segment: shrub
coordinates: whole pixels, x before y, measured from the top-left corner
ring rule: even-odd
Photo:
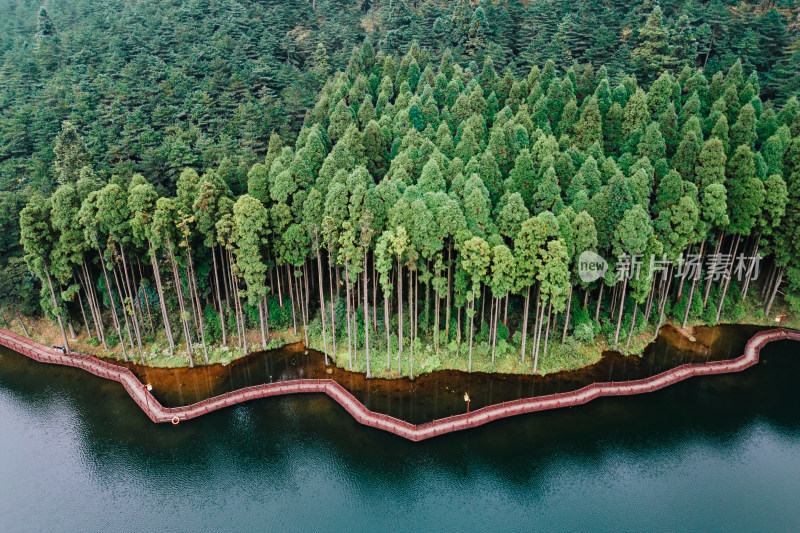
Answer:
[[[593,326],[590,322],[580,322],[574,329],[573,335],[574,339],[583,344],[590,344],[594,342],[595,334]]]
[[[106,341],[108,348],[112,348],[116,347],[119,343],[119,337],[115,334],[111,334],[106,337]]]
[[[285,301],[283,307],[280,306],[280,303],[277,297],[269,297],[268,301],[270,328],[279,331],[287,329],[291,324],[291,315],[290,302]]]
[[[213,308],[213,306],[206,306],[204,310],[204,321],[206,342],[210,344],[213,344],[221,341],[221,324],[219,315]]]
[[[499,344],[500,340],[507,341],[508,339],[508,328],[501,322],[499,322],[498,325],[497,332],[497,336],[498,342]]]

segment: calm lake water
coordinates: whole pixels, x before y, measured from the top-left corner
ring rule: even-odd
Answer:
[[[466,391],[470,394],[472,410],[506,401],[575,390],[592,383],[642,379],[686,363],[702,363],[710,360],[729,359],[742,355],[746,341],[762,327],[722,325],[714,328],[696,328],[696,342],[690,341],[671,326],[663,328],[657,340],[646,348],[641,356],[626,357],[616,352],[606,352],[601,360],[595,364],[578,370],[555,373],[543,376],[495,374],[477,372],[441,371],[419,376],[415,379],[366,379],[364,374],[325,365],[323,353],[305,349],[299,344],[267,352],[258,352],[225,366],[221,364],[173,369],[144,367],[136,364],[127,364],[142,382],[152,385],[154,395],[163,405],[172,407],[190,404],[244,387],[277,381],[304,378],[335,379],[372,410],[418,424],[464,412],[466,407],[462,397]]]
[[[800,531],[800,402],[797,397],[800,368],[800,346],[787,341],[767,346],[758,365],[740,374],[693,379],[655,393],[633,398],[603,398],[581,407],[522,416],[415,444],[356,423],[342,408],[321,394],[257,400],[176,426],[152,424],[119,385],[76,370],[42,365],[7,351],[0,352],[0,532],[66,531],[488,531],[575,530],[622,531]]]

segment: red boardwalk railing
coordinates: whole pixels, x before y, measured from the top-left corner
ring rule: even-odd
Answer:
[[[384,430],[414,441],[418,441],[443,434],[475,427],[500,418],[564,407],[582,405],[598,397],[641,394],[654,391],[694,376],[739,372],[756,364],[762,347],[772,341],[788,339],[800,341],[800,332],[783,329],[776,329],[760,332],[748,341],[743,355],[730,360],[693,364],[685,364],[650,377],[635,381],[595,383],[571,392],[528,398],[487,406],[466,414],[460,414],[417,425],[383,414],[372,412],[340,384],[330,379],[302,379],[251,386],[213,397],[187,406],[168,408],[161,405],[129,369],[112,364],[87,354],[75,353],[66,355],[8,330],[0,329],[0,344],[39,362],[80,368],[97,376],[119,382],[143,411],[155,422],[178,422],[194,418],[219,409],[259,398],[300,393],[324,393],[338,403],[361,424]]]

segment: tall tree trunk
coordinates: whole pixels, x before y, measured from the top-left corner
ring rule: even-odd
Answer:
[[[504,310],[504,316],[503,321],[504,327],[507,327],[508,312],[510,295],[510,291],[506,291]]]
[[[748,292],[752,277],[752,274],[755,268],[760,241],[761,232],[755,237],[755,242],[753,246],[753,250],[750,255],[751,259],[746,274],[744,287],[742,291],[742,295],[741,302],[743,303],[745,300]]]
[[[131,273],[133,280],[133,285],[140,311],[142,312],[142,323],[144,323],[144,312],[146,311],[148,320],[146,325],[148,326],[151,335],[155,335],[155,330],[148,296],[143,282],[145,278],[142,269],[141,262],[138,256],[136,256],[136,260],[139,277],[137,283],[136,274],[131,264]],[[141,301],[144,301],[145,306],[142,310]],[[141,298],[139,295],[141,291]]]
[[[605,284],[601,278],[600,283],[600,287],[599,291],[598,298],[595,310],[595,315],[594,320],[599,322],[599,317],[601,306],[604,289]]]
[[[307,325],[310,320],[310,302],[309,281],[308,268],[309,270],[307,259],[304,258],[302,269],[303,279],[304,293],[304,301],[305,321]]]
[[[92,331],[86,316],[85,310],[81,296],[79,291],[77,292],[76,297],[79,307],[86,332],[88,337],[91,338],[92,336]],[[73,282],[80,286],[81,285],[73,271]]]
[[[548,304],[547,321],[545,336],[544,353],[546,357],[548,350],[548,346],[551,320],[552,316],[552,301]],[[535,373],[538,362],[537,360],[534,366],[535,368],[534,373]]]
[[[363,285],[364,313],[365,343],[366,363],[367,366],[366,377],[371,378],[369,335],[369,324],[370,316],[368,306],[368,299],[367,260],[367,250],[365,246],[364,251]]]
[[[269,307],[268,294],[265,294],[262,299],[262,305],[264,309],[264,319],[266,334],[266,338],[268,344],[271,339],[270,329],[269,314]]]
[[[638,310],[639,303],[635,301],[635,303],[632,318],[626,345],[626,349],[629,349],[631,341],[637,318]]]
[[[425,301],[423,329],[423,334],[430,331],[430,303],[431,283],[432,277],[425,283]],[[430,267],[429,263],[427,267]]]
[[[416,286],[414,278],[415,269],[409,266],[408,270],[409,274],[408,293],[409,315],[409,352],[410,368],[409,373],[410,379],[413,379],[413,369],[414,347],[416,320],[415,305],[414,305],[416,294]]]
[[[676,301],[680,300],[683,294],[684,287],[687,274],[687,270],[684,263],[683,271],[681,276],[681,280],[680,284],[678,288],[678,292],[676,297]],[[693,247],[694,246],[690,244],[687,252],[687,256],[686,261],[688,261],[688,258],[691,254]]]
[[[266,331],[265,324],[265,319],[264,298],[261,298],[257,304],[257,308],[259,313],[259,319],[261,339],[262,345],[262,349],[266,349],[267,347]]]
[[[302,283],[299,277],[295,276],[295,281],[297,284],[297,292],[302,293],[299,298],[301,315],[303,322],[303,331],[304,335],[305,345],[307,347],[309,343],[307,329],[308,331],[307,324],[308,320],[307,315],[307,300],[305,295],[307,291],[304,290],[304,283]],[[302,277],[306,278],[305,272]],[[305,282],[305,278],[303,281]]]
[[[469,350],[468,371],[471,372],[472,368],[471,366],[472,360],[473,340],[474,334],[474,317],[476,313],[475,310],[475,304],[476,296],[473,288],[472,292],[470,320],[470,327]]]
[[[64,345],[64,349],[67,354],[71,353],[70,346],[67,337],[61,313],[58,309],[59,309],[58,303],[49,272],[47,263],[42,265],[48,285],[52,304],[54,309]]]
[[[357,313],[357,307],[360,297],[360,289],[359,276],[356,274],[355,286],[352,287],[350,292],[345,294],[349,301],[351,317],[350,318],[350,325],[353,336],[353,351],[352,358],[357,364],[358,358],[358,334],[357,330],[358,326]],[[346,274],[349,280],[349,271],[346,270]]]
[[[316,252],[318,276],[318,287],[320,306],[320,316],[323,339],[324,355],[326,367],[329,363],[328,358],[328,351],[326,327],[327,318],[325,308],[323,288],[321,255],[318,243],[316,246]]]
[[[384,292],[383,298],[384,304],[384,321],[386,336],[387,358],[386,372],[390,371],[391,363],[390,359],[391,355],[391,344],[390,321],[389,317],[390,301],[390,297]]]
[[[664,319],[665,309],[671,287],[672,279],[672,272],[673,268],[670,264],[666,277],[662,282],[662,289],[665,282],[666,284],[666,289],[662,290],[659,305],[659,319],[655,329],[654,340],[658,337],[659,331]]]
[[[617,309],[618,299],[620,292],[620,284],[616,282],[612,290],[611,299],[611,305],[610,316],[615,316]]]
[[[434,337],[435,351],[438,356],[439,351],[440,333],[441,332],[440,325],[440,320],[441,300],[440,296],[436,290],[434,290],[435,296],[434,303],[435,301],[434,310],[435,316],[434,333]]]
[[[240,342],[240,346],[246,354],[248,352],[247,339],[247,331],[239,287],[232,250],[228,249],[229,270],[231,277],[232,299],[233,297],[237,327],[241,331]]]
[[[106,290],[108,294],[110,305],[112,309],[112,321],[123,353],[123,357],[126,362],[128,361],[126,347],[125,349],[123,334],[122,336],[121,326],[117,312],[113,294],[113,289],[110,283],[105,262],[102,254],[98,245],[97,250],[100,262],[100,267],[103,273],[105,282]]]
[[[491,340],[492,348],[491,357],[492,365],[496,364],[495,363],[496,341],[497,337],[497,327],[499,315],[500,299],[498,298],[494,298],[493,317],[493,323],[490,329]]]
[[[230,279],[230,275],[228,271],[228,262],[224,258],[223,246],[218,246],[219,250],[220,266],[221,272],[221,276],[223,280],[223,284],[225,300],[225,308],[230,310],[230,296],[229,291]],[[275,285],[271,283],[271,288]],[[272,281],[272,276],[270,276],[270,280]],[[270,271],[271,274],[271,268]]]
[[[740,236],[741,235],[737,234],[732,256],[732,261],[727,278],[724,282],[723,286],[723,290],[717,310],[716,318],[715,322],[719,322],[727,291],[729,287],[732,275],[734,262],[740,241]]]
[[[523,365],[525,362],[525,357],[527,337],[528,322],[529,310],[530,296],[530,292],[531,288],[528,285],[525,298],[522,327],[521,344],[521,361]]]
[[[346,314],[347,324],[348,346],[349,368],[352,368],[353,358],[352,333],[350,308],[351,304],[350,293],[350,284],[349,267],[347,262],[345,262],[345,277],[346,299]]]
[[[77,340],[77,335],[72,322],[70,318],[68,316],[67,320],[68,326],[70,333],[70,334],[69,338],[73,340]]]
[[[764,300],[766,299],[768,292],[771,287],[777,273],[777,267],[774,263],[770,265],[766,280],[765,281],[759,291],[759,299]]]
[[[481,331],[484,324],[485,310],[485,302],[486,298],[485,297],[486,287],[484,286],[481,290],[481,310],[480,325],[480,329]]]
[[[570,285],[568,299],[565,313],[564,324],[561,343],[563,345],[565,342],[569,324],[570,320],[571,305],[573,294],[574,287],[571,283]]]
[[[686,307],[684,314],[682,325],[682,328],[685,329],[688,321],[688,318],[692,305],[697,283],[699,279],[701,269],[699,265],[694,273]],[[701,242],[701,246],[699,254],[702,262],[702,258],[706,241],[705,239]]]
[[[334,359],[335,361],[336,347],[336,338],[335,315],[335,302],[333,292],[332,256],[329,250],[328,252],[328,258],[329,288],[331,304],[330,303],[331,312],[330,310],[331,320],[332,340],[332,344]]]
[[[238,348],[243,349],[243,336],[244,334],[240,320],[239,308],[238,301],[239,303],[238,289],[236,285],[232,253],[230,249],[226,246],[225,251],[226,262],[228,266],[227,268],[228,282],[226,285],[229,284],[231,289],[231,296],[233,303],[233,311],[237,332]]]
[[[193,350],[191,336],[191,329],[188,322],[188,318],[184,299],[182,283],[180,276],[179,269],[174,256],[174,252],[171,243],[167,238],[167,248],[175,282],[177,298],[179,304],[179,308],[186,346],[189,359],[190,367],[193,367]]]
[[[281,275],[280,268],[277,263],[277,258],[275,264],[276,276],[277,280],[278,292],[279,304],[282,309],[284,307],[282,293],[283,292],[281,282]],[[272,270],[269,271],[272,272]]]
[[[149,248],[154,278],[159,299],[159,305],[165,330],[165,334],[169,345],[170,356],[174,356],[174,350],[175,344],[164,297],[164,291],[160,274],[160,269],[156,255],[155,249],[152,242],[148,241]]]
[[[538,352],[538,347],[539,337],[538,337],[540,321],[540,314],[542,310],[541,301],[541,288],[538,282],[535,289],[534,302],[534,320],[533,343],[531,349],[531,358],[535,357]]]
[[[644,314],[646,323],[647,321],[648,323],[651,317],[653,303],[655,298],[657,281],[658,277],[654,275],[651,281],[650,288],[648,292],[648,297],[646,302]]]
[[[619,336],[625,304],[625,300],[628,282],[627,275],[623,284],[622,292],[620,300],[617,324],[615,334],[615,342],[614,347],[616,348],[619,343]]]
[[[88,273],[85,260],[81,264],[78,278],[85,292],[92,320],[98,338],[102,343],[105,350],[107,346],[103,329],[102,316],[93,289]]]
[[[206,365],[209,362],[208,357],[207,346],[205,338],[203,312],[198,291],[195,271],[194,270],[192,256],[187,239],[186,244],[186,248],[189,270],[187,277],[190,289],[194,295],[199,329],[204,354],[204,358]]]
[[[451,311],[451,298],[452,264],[452,243],[448,243],[447,280],[445,318],[445,335],[447,342],[450,342],[450,333]]]
[[[216,252],[217,246],[211,246],[214,273],[215,289],[219,311],[219,316],[221,328],[222,341],[223,345],[227,345],[227,337],[225,321],[225,311],[222,300],[220,286],[220,278],[218,272]]]
[[[22,317],[18,309],[14,311],[16,312],[15,313],[18,321],[26,337],[30,338],[30,334],[24,323],[22,319]]]
[[[119,279],[118,268],[114,268],[112,271],[118,295],[122,304],[123,311],[123,315],[125,322],[126,331],[131,349],[133,349],[135,346],[131,333],[131,328],[129,318],[131,311],[127,307],[123,293],[120,287],[121,284]],[[139,351],[140,359],[142,356],[141,351]],[[121,343],[125,341],[121,339]]]
[[[773,305],[776,295],[778,292],[783,276],[785,269],[784,265],[778,268],[777,280],[776,278],[768,300],[765,310],[765,315],[769,315]]]
[[[127,255],[122,245],[120,245],[121,256],[123,263],[123,271],[121,275],[124,281],[123,288],[126,288],[130,298],[132,312],[131,316],[134,323],[134,329],[140,352],[142,347],[141,334],[143,319],[138,293],[134,291],[135,284],[133,280],[134,279],[132,266],[129,270],[127,263]]]
[[[403,281],[403,268],[399,256],[397,260],[398,272],[398,297],[397,301],[398,309],[398,354],[397,358],[398,368],[398,375],[402,375],[402,362],[403,340]]]
[[[536,365],[536,361],[538,357],[540,345],[542,328],[542,324],[544,320],[545,311],[546,307],[545,307],[540,288],[537,290],[535,312],[534,344],[532,348],[532,357],[534,357],[534,365]]]
[[[703,308],[705,309],[709,298],[712,284],[713,280],[713,276],[708,276],[706,283],[704,295],[703,300]],[[725,236],[725,232],[722,232],[719,238],[715,248],[714,255],[718,257],[722,242]]]
[[[135,273],[132,262],[129,268],[127,264],[127,256],[122,246],[120,246],[123,256],[123,264],[124,270],[123,272],[130,296],[136,322],[135,327],[137,342],[143,346],[142,338],[145,327],[144,322],[144,313],[137,288]]]
[[[461,324],[461,312],[462,308],[458,306],[457,313],[457,340],[456,338],[457,346],[457,357],[460,357],[461,337],[462,333]]]
[[[119,274],[122,278],[122,284],[123,290],[126,290],[128,294],[131,308],[129,312],[134,329],[134,333],[137,343],[137,349],[143,364],[145,363],[142,348],[141,334],[139,324],[139,316],[137,315],[138,307],[137,305],[138,299],[134,296],[128,272],[126,256],[123,246],[120,244],[120,249],[123,266],[123,271]]]
[[[148,321],[151,334],[155,335],[155,329],[152,317],[151,307],[149,301],[146,291],[143,290],[143,298],[145,302],[148,317]],[[137,266],[138,268],[140,281],[139,286],[144,287],[141,281],[145,279],[144,278],[140,259],[137,256]]]
[[[375,262],[374,251],[373,254],[373,258],[371,263],[372,273],[372,293],[373,297],[372,306],[372,313],[373,331],[377,332],[378,327],[377,322],[377,279]]]
[[[98,338],[103,344],[104,349],[108,349],[105,341],[102,321],[102,317],[99,311],[99,307],[94,297],[92,283],[87,272],[85,258],[80,265],[78,278],[86,295],[87,301],[95,330]]]
[[[392,344],[391,329],[389,325],[389,307],[391,304],[391,296],[383,292],[383,324],[386,330],[386,371],[388,372],[392,365],[391,359],[392,353]],[[389,283],[390,288],[395,283],[390,278]]]
[[[538,302],[537,300],[535,315],[536,315],[535,338],[532,355],[534,363],[533,374],[535,375],[538,369],[538,364],[539,348],[541,329],[540,324],[544,319],[545,310],[544,301],[543,303],[540,297]]]
[[[289,267],[288,263],[286,263],[285,266],[286,267],[287,283],[289,289],[290,301],[290,305],[294,335],[297,335],[297,327],[295,309],[295,297],[293,287],[292,276]],[[280,280],[280,273],[278,277]]]

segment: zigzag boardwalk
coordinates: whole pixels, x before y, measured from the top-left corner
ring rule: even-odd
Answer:
[[[800,332],[783,329],[776,329],[760,332],[748,341],[743,355],[734,359],[697,364],[685,364],[645,379],[625,382],[595,383],[571,392],[530,398],[488,406],[467,414],[453,416],[417,425],[369,410],[344,388],[333,380],[305,379],[251,386],[218,396],[187,406],[172,408],[163,407],[129,369],[106,362],[90,355],[76,353],[65,355],[8,330],[0,329],[0,344],[39,362],[64,365],[83,369],[95,375],[121,383],[140,408],[155,422],[178,422],[194,418],[218,409],[259,398],[300,393],[325,393],[338,403],[360,423],[390,432],[413,441],[418,441],[451,432],[475,427],[500,418],[557,408],[581,405],[599,397],[641,394],[654,391],[694,376],[739,372],[756,364],[762,347],[772,341],[788,339],[800,341]]]

